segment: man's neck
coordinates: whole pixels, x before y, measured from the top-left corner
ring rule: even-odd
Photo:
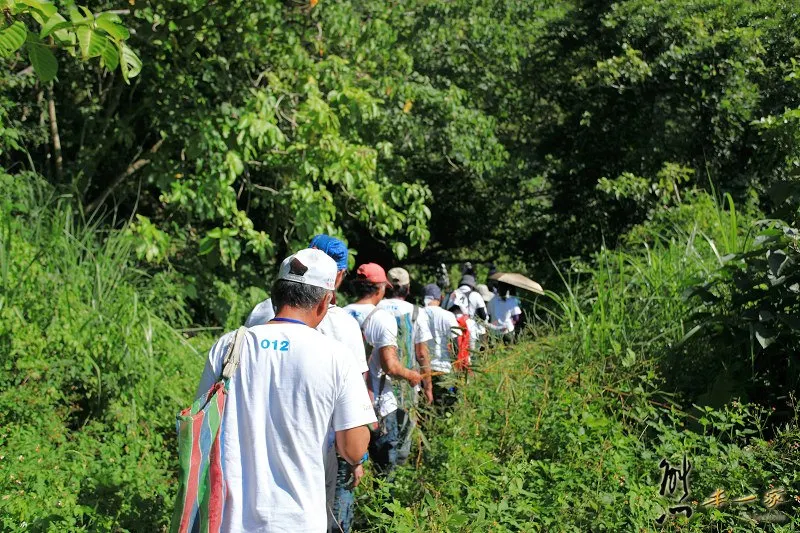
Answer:
[[[357,301],[356,304],[365,305],[377,305],[377,304],[381,299],[378,295],[372,294],[374,295],[367,296]]]
[[[311,327],[316,327],[310,324],[314,321],[314,316],[310,310],[285,306],[276,314],[276,318],[282,318],[294,320],[298,320]]]

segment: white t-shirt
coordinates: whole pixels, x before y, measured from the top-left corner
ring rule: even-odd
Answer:
[[[427,317],[429,328],[432,334],[432,339],[428,341],[428,344],[432,370],[440,372],[450,372],[452,360],[450,340],[461,334],[457,320],[454,314],[436,305],[424,307],[424,312]]]
[[[346,311],[342,308],[331,304],[326,315],[316,329],[326,336],[333,338],[341,342],[348,347],[353,359],[353,364],[357,371],[363,374],[368,371],[367,359],[360,324]]]
[[[342,308],[331,304],[326,315],[317,327],[318,331],[343,343],[350,349],[354,365],[358,371],[362,373],[368,371],[367,360],[359,323],[355,321],[351,315]],[[246,328],[265,324],[275,317],[275,311],[270,298],[258,304],[253,310],[245,323]]]
[[[395,317],[401,317],[407,314],[413,315],[415,305],[404,300],[394,299],[385,299],[380,301],[377,306],[393,315]],[[415,344],[427,342],[433,338],[428,321],[425,316],[422,308],[420,308],[417,317],[415,324],[414,322],[413,341]]]
[[[223,532],[325,531],[327,523],[324,462],[329,427],[339,431],[373,423],[376,419],[361,375],[352,365],[348,349],[339,342],[301,324],[274,323],[251,328],[244,343],[239,367],[231,380],[221,431],[221,454],[225,482],[227,488],[222,527]],[[226,349],[234,334],[229,332],[212,347],[199,386],[199,394],[204,394],[219,377]]]
[[[375,407],[381,417],[386,416],[397,409],[397,400],[394,394],[391,377],[387,375],[382,392],[379,396],[380,382],[384,374],[381,367],[379,349],[389,346],[397,347],[397,323],[394,317],[386,311],[379,309],[372,313],[376,306],[369,304],[350,304],[343,309],[354,317],[362,328],[364,337],[367,343],[372,346],[373,350],[369,358],[370,386],[373,392],[375,400]]]
[[[363,338],[359,323],[348,313],[343,308],[330,304],[327,314],[317,327],[317,331],[330,338],[336,339],[349,348],[349,353],[352,357],[353,366],[361,374],[369,370],[366,357]],[[328,438],[328,452],[326,458],[326,487],[328,508],[332,509],[334,501],[338,467],[335,448],[335,432],[331,429]],[[329,518],[328,528],[333,524],[333,514],[329,513]]]
[[[470,289],[467,285],[463,285],[451,293],[447,306],[450,307],[455,304],[460,305],[465,313],[471,318],[475,316],[478,309],[486,309],[486,304],[479,292]],[[466,305],[462,305],[463,301]]]
[[[516,297],[511,296],[504,300],[501,297],[497,296],[489,301],[489,308],[490,322],[492,330],[498,333],[509,333],[514,331],[514,324],[512,317],[522,314],[519,305],[519,301]]]
[[[271,298],[269,298],[256,305],[249,315],[244,325],[249,328],[257,325],[261,325],[265,324],[271,320],[276,316],[275,310],[272,304]]]
[[[320,332],[345,344],[350,350],[355,368],[363,374],[369,370],[359,323],[343,309],[334,305],[330,305],[327,313],[316,329]],[[326,481],[327,503],[329,508],[333,505],[338,465],[335,448],[335,432],[331,429],[328,438],[328,447],[326,459]],[[271,298],[261,302],[252,310],[245,323],[246,328],[265,324],[274,318],[276,314]],[[329,513],[329,523],[333,517]]]

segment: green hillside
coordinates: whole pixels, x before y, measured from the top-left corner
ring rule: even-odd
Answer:
[[[168,522],[175,493],[175,412],[193,398],[211,336],[188,337],[178,329],[187,322],[186,309],[168,278],[147,276],[134,266],[131,238],[123,232],[104,233],[97,227],[75,222],[68,203],[31,178],[25,183],[2,177],[0,242],[0,350],[2,357],[0,400],[0,522],[4,531],[157,531]]]
[[[449,414],[428,412],[413,460],[391,483],[367,476],[359,493],[357,527],[362,531],[652,531],[666,508],[665,531],[797,531],[800,526],[800,22],[797,0],[407,0],[99,1],[85,8],[66,0],[0,0],[0,428],[0,531],[166,531],[176,488],[175,413],[193,399],[206,352],[219,335],[240,325],[253,305],[265,298],[279,262],[321,232],[337,236],[348,244],[350,270],[367,261],[410,270],[413,297],[444,268],[455,278],[469,261],[483,282],[490,268],[523,273],[543,284],[547,294],[524,299],[528,325],[514,346],[493,346],[478,355],[473,375],[458,377],[459,402]],[[668,514],[678,504],[691,506],[692,519]],[[692,469],[683,482],[684,456]],[[662,474],[672,472],[662,496]]]

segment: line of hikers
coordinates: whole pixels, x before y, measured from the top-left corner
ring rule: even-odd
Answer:
[[[454,370],[466,370],[486,335],[512,335],[522,315],[519,303],[510,287],[501,285],[497,295],[485,285],[477,285],[474,274],[465,272],[457,288],[446,296],[436,283],[424,286],[424,308],[409,302],[411,279],[405,268],[392,268],[387,272],[374,262],[360,265],[351,284],[356,301],[344,307],[336,306],[335,293],[347,275],[348,248],[340,239],[318,234],[308,247],[283,260],[269,299],[257,305],[239,332],[226,334],[211,348],[199,387],[198,400],[190,414],[196,414],[216,390],[224,395],[217,435],[210,435],[206,459],[201,444],[186,446],[192,450],[172,524],[173,531],[190,531],[198,523],[201,530],[235,532],[311,531],[350,532],[354,517],[355,491],[364,472],[363,465],[369,458],[377,474],[390,478],[396,466],[405,462],[410,454],[419,401],[445,408],[456,402],[455,389],[447,376]],[[191,494],[191,486],[199,486],[203,494]],[[200,433],[193,440],[204,441]]]

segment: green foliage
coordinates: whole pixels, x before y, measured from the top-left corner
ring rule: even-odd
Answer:
[[[776,218],[756,221],[750,228],[746,239],[740,245],[723,255],[718,254],[719,268],[688,293],[695,305],[694,326],[690,333],[699,335],[699,342],[711,345],[710,355],[725,367],[724,374],[747,381],[746,392],[765,403],[780,408],[784,417],[790,416],[785,409],[785,391],[796,391],[800,385],[800,362],[796,356],[800,341],[800,283],[795,266],[800,258],[797,246],[799,232],[796,228],[798,199],[796,183],[780,183],[771,191],[776,204],[785,206],[776,212],[776,216],[784,216],[789,222]]]
[[[798,160],[798,22],[791,1],[632,0],[610,3],[569,0],[521,2],[506,0],[406,1],[403,6],[335,0],[318,3],[263,0],[235,5],[178,0],[133,6],[123,28],[116,17],[119,6],[105,3],[93,15],[79,9],[48,17],[50,3],[17,2],[0,47],[29,49],[38,71],[52,71],[49,40],[61,31],[76,56],[100,61],[62,61],[54,101],[61,136],[63,172],[55,167],[51,111],[34,80],[18,77],[17,56],[7,58],[7,83],[0,92],[3,166],[24,165],[70,191],[88,212],[117,210],[124,218],[143,215],[173,242],[166,255],[152,260],[188,270],[215,269],[215,275],[243,281],[252,270],[273,268],[275,260],[320,231],[344,236],[364,256],[431,266],[443,261],[473,259],[549,271],[547,258],[588,257],[604,242],[611,245],[660,205],[676,205],[688,189],[714,187],[747,205],[765,201],[768,187],[792,176]],[[138,49],[147,69],[131,88],[123,80],[143,67],[127,46]],[[17,21],[31,28],[37,15],[43,29],[20,42]]]
[[[684,320],[693,308],[680,294],[719,267],[718,251],[743,244],[730,239],[731,227],[741,223],[731,211],[721,209],[710,195],[700,194],[693,201],[654,214],[653,220],[628,235],[625,250],[600,250],[589,266],[577,264],[564,271],[565,291],[536,304],[540,320],[528,339],[512,348],[499,347],[477,355],[476,375],[456,380],[462,397],[452,412],[425,420],[424,453],[410,466],[401,469],[394,484],[370,479],[361,501],[364,531],[654,531],[656,519],[678,499],[659,496],[662,458],[677,466],[685,453],[692,466],[689,501],[696,514],[687,524],[685,519],[669,520],[664,531],[749,531],[765,528],[775,531],[793,531],[799,526],[795,497],[800,497],[800,437],[797,406],[792,417],[778,428],[769,429],[774,412],[739,400],[717,408],[702,404],[690,410],[684,390],[671,388],[670,371],[692,371],[667,366],[685,332]],[[772,487],[786,487],[789,502],[779,509],[787,514],[786,523],[769,525],[759,519],[767,510],[760,501],[751,506],[703,508],[699,505],[720,487],[733,498],[754,494],[760,497]],[[693,374],[692,379],[710,388],[706,375]],[[703,357],[700,351],[684,355],[686,359]]]
[[[138,258],[149,263],[159,263],[165,260],[170,251],[170,240],[168,235],[162,231],[147,218],[141,215],[136,215],[136,221],[130,224],[127,229],[128,233],[135,242],[135,253]]]
[[[79,54],[83,61],[99,57],[101,66],[113,72],[119,66],[125,82],[138,75],[142,67],[141,60],[125,42],[130,36],[129,30],[123,25],[120,16],[111,12],[93,13],[84,6],[69,8],[69,21],[60,13],[56,5],[46,0],[3,0],[0,6],[5,16],[5,26],[0,31],[0,56],[8,57],[25,48],[30,62],[39,79],[45,82],[53,80],[58,73],[58,64],[52,49],[62,49],[73,55]],[[41,27],[38,33],[29,29],[28,18],[34,21]]]
[[[175,328],[187,324],[186,303],[174,290],[174,280],[147,277],[132,267],[132,244],[125,234],[104,235],[97,227],[74,223],[74,213],[33,175],[23,180],[3,174],[0,178],[0,349],[3,354],[0,376],[0,525],[6,531],[157,531],[166,524],[174,492],[174,418],[176,410],[193,396],[209,339],[203,336],[189,340]]]
[[[394,486],[375,482],[365,498],[369,530],[647,530],[664,502],[654,499],[658,459],[688,453],[696,463],[697,495],[725,485],[732,491],[761,491],[772,482],[797,490],[797,414],[789,395],[798,386],[797,204],[791,195],[800,162],[800,28],[794,3],[781,0],[624,0],[620,2],[479,0],[380,2],[199,2],[187,0],[132,4],[124,27],[113,3],[63,9],[42,0],[4,0],[0,43],[0,163],[15,174],[0,174],[0,346],[4,354],[0,478],[3,528],[158,530],[171,501],[172,415],[192,394],[201,359],[193,351],[209,338],[187,339],[173,327],[238,325],[268,287],[276,261],[320,231],[346,237],[354,253],[387,263],[400,259],[423,266],[462,259],[551,273],[549,298],[536,301],[538,342],[485,356],[457,412],[426,427],[430,452],[419,471],[405,470]],[[754,529],[753,520],[730,508],[702,513],[688,529]],[[753,225],[757,205],[775,214]],[[701,191],[715,187],[723,202]],[[777,407],[765,414],[753,402]]]

